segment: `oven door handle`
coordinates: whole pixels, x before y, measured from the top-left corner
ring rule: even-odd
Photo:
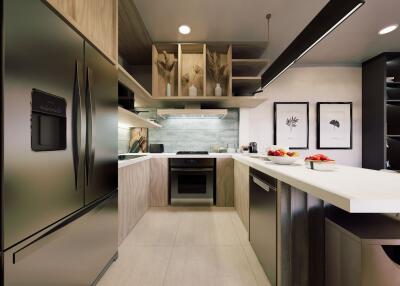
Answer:
[[[211,168],[171,168],[171,171],[174,172],[211,172],[215,169]]]

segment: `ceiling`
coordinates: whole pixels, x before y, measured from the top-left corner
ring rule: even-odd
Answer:
[[[304,65],[359,65],[364,61],[382,52],[400,52],[400,29],[385,35],[378,35],[378,31],[384,27],[394,23],[400,24],[400,0],[366,0],[366,2],[360,9],[337,28],[321,42],[308,53],[299,60],[297,64]]]
[[[129,0],[134,2],[153,42],[227,42],[266,41],[267,37],[266,21],[265,17],[268,12],[272,14],[270,29],[270,43],[268,47],[268,56],[272,61],[281,53],[323,7],[329,0],[309,0],[305,1],[291,0]],[[182,24],[188,24],[192,29],[191,34],[185,36],[178,34],[178,27]]]

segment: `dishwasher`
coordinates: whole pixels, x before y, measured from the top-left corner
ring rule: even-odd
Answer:
[[[250,167],[250,174],[249,178],[250,182],[250,212],[249,235],[250,243],[272,286],[275,286],[277,282],[277,180]]]

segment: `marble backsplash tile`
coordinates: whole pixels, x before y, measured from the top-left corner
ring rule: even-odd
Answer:
[[[211,145],[228,146],[237,148],[239,143],[239,109],[230,109],[226,117],[222,119],[169,119],[161,120],[160,123],[163,127],[158,129],[149,129],[149,144],[161,143],[164,144],[165,152],[174,152],[182,150],[193,150],[211,151]]]
[[[118,154],[125,153],[127,153],[129,148],[130,133],[130,129],[131,128],[118,126]]]

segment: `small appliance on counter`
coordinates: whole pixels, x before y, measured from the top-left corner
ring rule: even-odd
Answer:
[[[152,153],[163,153],[164,151],[164,144],[150,144],[149,147],[149,152]]]
[[[250,142],[249,145],[249,153],[258,153],[257,147],[257,143],[255,142]]]

